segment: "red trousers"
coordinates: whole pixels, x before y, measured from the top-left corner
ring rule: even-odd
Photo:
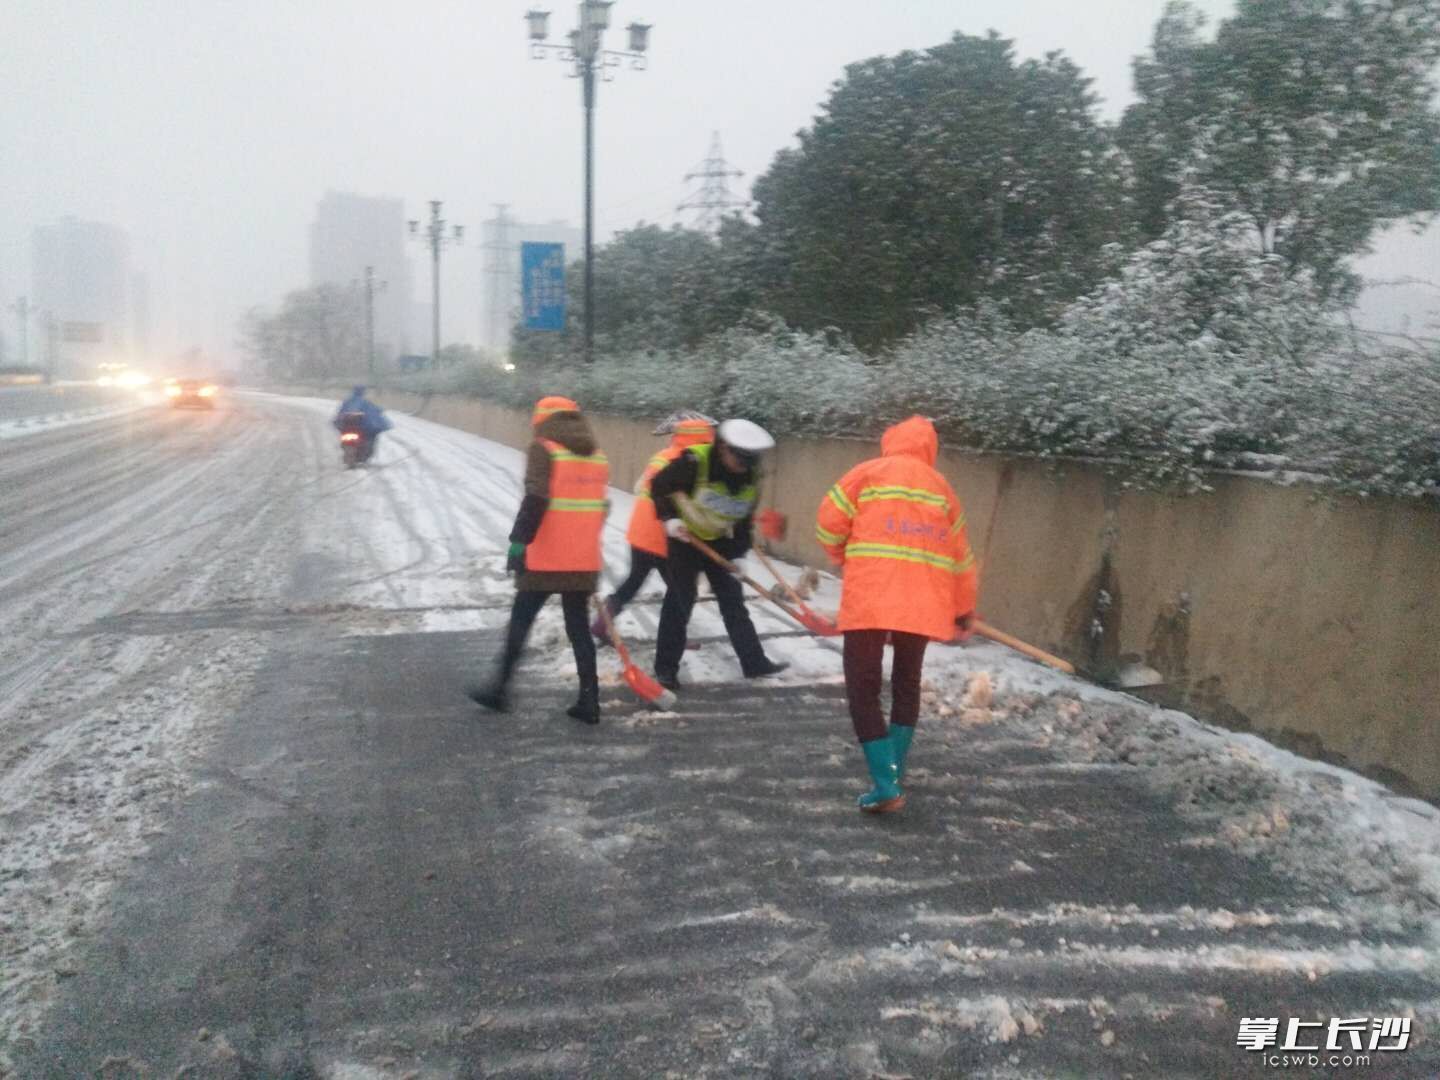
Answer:
[[[849,708],[857,738],[862,743],[885,737],[888,731],[880,699],[882,691],[884,648],[887,637],[893,639],[894,657],[891,675],[891,724],[914,727],[918,720],[924,655],[929,639],[922,635],[882,630],[855,630],[844,633],[843,662]]]

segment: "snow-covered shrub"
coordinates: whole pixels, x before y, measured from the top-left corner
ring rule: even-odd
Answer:
[[[1411,496],[1435,493],[1440,482],[1440,351],[1367,348],[1344,332],[1340,314],[1305,272],[1287,274],[1274,259],[1258,253],[1248,222],[1195,202],[1161,239],[1132,253],[1113,280],[1070,305],[1053,328],[1019,332],[996,305],[986,303],[933,320],[880,356],[867,357],[833,333],[799,332],[761,316],[688,348],[599,355],[594,365],[554,360],[506,373],[492,366],[449,376],[467,391],[523,408],[544,393],[571,393],[590,410],[651,418],[685,407],[755,419],[779,435],[877,435],[887,425],[914,412],[933,417],[947,445],[1048,457],[1099,460],[1134,484],[1194,490],[1217,468],[1281,469],[1322,474],[1349,490]]]

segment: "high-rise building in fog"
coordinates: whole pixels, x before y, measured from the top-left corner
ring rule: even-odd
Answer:
[[[133,272],[130,279],[129,307],[131,344],[136,355],[142,357],[149,355],[151,348],[151,301],[148,275],[141,272]]]
[[[508,349],[510,334],[521,309],[521,284],[520,245],[524,242],[545,242],[565,244],[565,260],[568,264],[582,257],[583,232],[562,220],[543,224],[523,223],[509,215],[505,206],[499,206],[495,217],[482,223],[483,274],[482,297],[482,338],[488,348],[498,351]]]
[[[367,266],[373,267],[377,287],[374,298],[374,320],[377,360],[387,365],[396,356],[409,351],[411,290],[411,269],[405,253],[406,223],[403,200],[328,191],[318,204],[310,233],[311,284],[361,285]]]
[[[98,362],[124,362],[131,359],[132,335],[130,244],[124,231],[112,225],[67,217],[52,225],[38,226],[33,233],[33,286],[31,300],[48,328],[41,341],[32,343],[31,360],[53,360],[59,374],[89,375]]]

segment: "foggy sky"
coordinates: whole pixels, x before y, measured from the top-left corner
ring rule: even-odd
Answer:
[[[0,48],[0,301],[29,291],[31,228],[66,215],[111,222],[130,232],[136,266],[151,278],[153,343],[161,350],[196,343],[222,359],[232,354],[236,316],[253,303],[273,304],[289,289],[307,284],[308,230],[316,203],[327,189],[404,198],[409,216],[422,217],[428,199],[444,199],[447,219],[469,225],[473,239],[445,254],[445,340],[477,340],[480,302],[479,224],[502,201],[522,220],[582,219],[580,87],[560,61],[530,59],[521,0],[417,0],[405,5],[359,0],[6,0],[0,7]],[[712,130],[719,130],[741,194],[810,120],[847,62],[941,43],[957,30],[980,35],[992,27],[1015,40],[1022,58],[1062,48],[1092,77],[1111,119],[1131,100],[1130,59],[1147,47],[1164,0],[1112,0],[1104,6],[1047,0],[911,0],[891,6],[868,0],[619,0],[605,44],[621,49],[630,20],[653,23],[650,70],[619,69],[600,89],[597,117],[597,226],[599,238],[638,221],[687,221],[673,210],[692,190],[682,179],[703,160]],[[1365,273],[1439,276],[1433,230],[1428,243],[1401,236]],[[575,5],[559,5],[551,18],[552,40],[561,40],[575,22]],[[414,244],[415,291],[428,298],[429,270],[424,251]],[[1213,19],[1229,13],[1231,0],[1200,0]]]

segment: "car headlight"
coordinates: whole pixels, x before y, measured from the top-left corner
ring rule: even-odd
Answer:
[[[166,395],[169,397],[178,397],[181,393],[181,388],[175,384],[170,384],[165,386],[164,390]]]
[[[202,397],[213,397],[217,391],[217,387],[213,385],[206,385],[199,389],[198,394]]]

